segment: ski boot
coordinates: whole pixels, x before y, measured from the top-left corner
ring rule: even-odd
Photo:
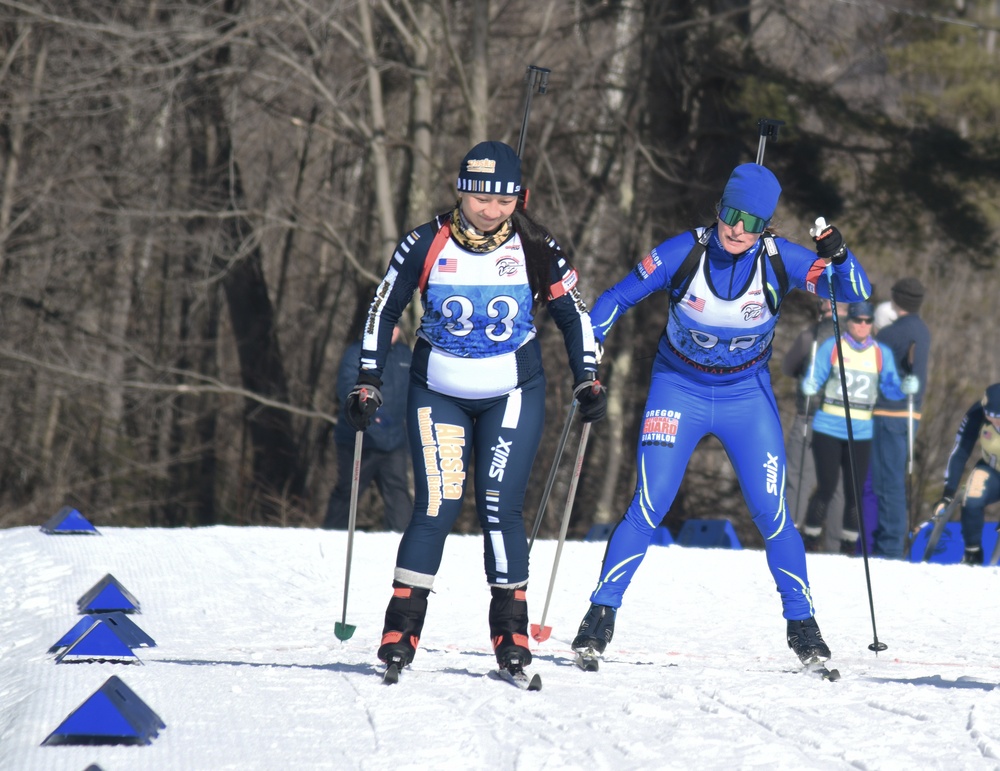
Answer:
[[[854,557],[858,552],[857,545],[858,547],[859,533],[855,531],[845,529],[841,534],[840,554]]]
[[[591,604],[580,625],[578,632],[571,645],[577,656],[577,664],[586,671],[597,671],[599,664],[599,656],[603,653],[613,636],[617,608],[603,605]]]
[[[526,599],[526,586],[515,588],[491,586],[492,597],[489,612],[489,622],[491,639],[499,668],[514,674],[523,672],[524,667],[531,663],[532,658],[528,645],[528,615]]]
[[[984,565],[984,553],[982,547],[974,547],[972,548],[965,548],[961,564],[972,565]]]
[[[393,585],[393,595],[387,607],[381,644],[378,650],[378,658],[387,664],[387,668],[395,667],[396,673],[411,662],[416,652],[427,608],[427,600],[430,590],[425,588],[413,587],[394,580]]]
[[[814,616],[803,620],[787,620],[787,639],[788,645],[796,654],[804,665],[823,663],[831,658],[831,651],[824,641]]]

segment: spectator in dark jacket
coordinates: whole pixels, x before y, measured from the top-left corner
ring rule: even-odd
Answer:
[[[384,522],[387,530],[402,532],[409,522],[413,506],[409,474],[410,455],[405,422],[411,351],[405,343],[399,342],[400,330],[397,326],[393,332],[392,342],[382,379],[382,393],[386,397],[365,432],[360,469],[359,494],[375,482],[384,502]],[[323,528],[343,530],[348,528],[350,496],[353,473],[353,456],[356,432],[345,417],[346,401],[357,379],[362,343],[358,340],[346,349],[339,369],[336,390],[341,406],[340,415],[334,433],[337,450],[337,482],[331,493]]]
[[[879,332],[876,339],[892,351],[896,367],[901,376],[912,374],[918,378],[919,388],[912,396],[912,416],[908,399],[894,400],[880,392],[874,409],[872,450],[870,460],[873,487],[878,501],[878,523],[874,535],[874,555],[900,560],[903,556],[905,538],[909,529],[906,481],[909,453],[919,424],[921,407],[927,383],[931,333],[919,314],[924,298],[925,288],[917,278],[907,277],[896,282],[891,288],[891,300],[899,318]]]

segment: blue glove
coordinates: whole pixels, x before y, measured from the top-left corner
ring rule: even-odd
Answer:
[[[900,390],[906,395],[915,395],[919,390],[920,385],[919,378],[915,375],[911,374],[904,377],[901,382]]]
[[[819,391],[819,385],[816,380],[810,377],[807,377],[802,380],[801,387],[802,393],[806,396],[815,396]]]

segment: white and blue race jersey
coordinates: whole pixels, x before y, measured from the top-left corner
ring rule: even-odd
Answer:
[[[423,314],[410,370],[413,382],[450,397],[473,399],[491,398],[509,393],[544,372],[533,319],[532,294],[524,245],[516,231],[504,242],[488,253],[467,252],[449,234],[448,219],[438,218],[412,231],[400,242],[370,306],[364,332],[360,369],[380,377],[391,339],[392,330],[417,290],[421,294]],[[543,290],[548,313],[563,334],[574,382],[596,376],[595,339],[588,312],[577,290],[578,275],[553,239],[548,238],[537,258],[547,286]]]
[[[629,273],[599,297],[591,313],[598,342],[603,343],[614,324],[629,308],[656,291],[663,291],[670,297],[667,323],[659,340],[653,371],[676,371],[704,384],[720,384],[752,377],[761,370],[766,370],[782,295],[795,287],[823,297],[830,297],[830,279],[835,283],[837,300],[851,303],[868,298],[871,288],[864,270],[849,249],[845,261],[827,270],[826,264],[812,251],[781,237],[761,238],[747,251],[736,256],[725,251],[714,227],[681,233],[655,246]],[[697,241],[702,236],[706,247],[685,289],[686,268],[680,271]],[[773,266],[780,259],[788,281],[781,281]],[[684,288],[683,297],[675,295]]]
[[[741,370],[761,359],[767,352],[772,340],[777,317],[772,314],[765,298],[764,253],[762,249],[756,260],[755,268],[743,289],[734,299],[728,300],[719,297],[712,286],[705,265],[706,255],[703,255],[685,295],[676,303],[671,304],[666,331],[667,337],[675,353],[692,365],[701,369],[724,372]]]
[[[534,337],[531,291],[520,239],[516,234],[496,250],[485,254],[473,254],[462,249],[450,239],[436,258],[428,275],[423,314],[419,334],[436,348],[451,355],[474,359],[500,355],[516,350]]]

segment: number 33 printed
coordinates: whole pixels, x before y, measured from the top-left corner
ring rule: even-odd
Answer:
[[[486,324],[484,331],[485,335],[494,342],[503,342],[510,338],[514,331],[513,321],[519,312],[518,302],[512,297],[501,295],[491,299],[486,305],[486,316],[490,319],[496,319],[495,323]],[[452,319],[444,327],[455,337],[465,337],[473,331],[474,327],[472,320],[475,311],[472,301],[467,297],[460,295],[451,295],[441,303],[441,313],[445,318]]]

